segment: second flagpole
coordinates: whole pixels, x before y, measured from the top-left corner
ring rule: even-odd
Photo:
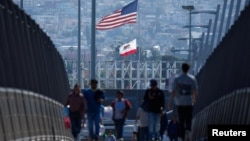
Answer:
[[[96,73],[95,69],[96,63],[96,46],[95,42],[96,36],[96,0],[92,0],[92,13],[91,28],[91,71],[90,69],[91,73],[90,71],[91,75],[91,79],[95,79],[95,75]]]

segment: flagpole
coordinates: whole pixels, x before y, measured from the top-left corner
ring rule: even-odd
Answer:
[[[96,0],[92,0],[92,13],[91,32],[92,33],[91,36],[91,79],[94,79],[95,77],[96,72],[95,74],[96,59],[96,48],[95,44],[96,34],[96,26],[95,28],[96,24],[95,26],[96,22]]]
[[[138,3],[137,6],[137,22],[138,20],[137,24],[138,22],[137,29],[138,27],[137,39],[137,43],[138,45],[141,39],[140,36],[140,31],[141,33],[140,28],[140,14],[139,16],[140,12],[140,8]],[[139,63],[141,60],[141,47],[139,47]]]

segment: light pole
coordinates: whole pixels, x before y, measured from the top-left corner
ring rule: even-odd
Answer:
[[[78,83],[81,87],[81,0],[78,0],[78,60],[77,64],[78,70],[78,78],[77,76],[78,80]]]
[[[192,56],[193,60],[192,58],[192,64],[195,72],[193,73],[197,73],[198,71],[198,67],[200,63],[200,59],[198,57],[194,57],[198,55],[196,54],[200,54],[201,51],[204,45],[203,46],[204,38],[204,33],[202,33],[202,36],[198,38],[191,38],[193,46],[195,42],[198,41],[200,42],[199,47],[200,48],[194,48],[192,45],[192,49],[191,51],[193,55]],[[181,49],[171,49],[172,52],[187,51],[189,50]],[[189,38],[184,37],[182,38],[178,38],[178,40],[189,40]],[[196,61],[196,63],[194,63],[195,59],[196,58],[197,58]]]
[[[215,34],[217,26],[219,14],[220,9],[220,5],[217,5],[217,9],[215,10],[206,10],[192,11],[191,14],[199,14],[203,13],[208,14],[214,14],[215,16],[213,28],[213,33],[212,31],[213,35],[211,42],[211,46],[210,48],[211,50],[214,46]]]
[[[20,0],[20,8],[23,9],[23,0]]]
[[[203,54],[200,56],[204,56],[200,58],[200,61],[202,61],[205,57],[207,53],[205,52],[208,52],[208,47],[209,37],[211,26],[212,21],[210,18],[209,23],[208,25],[187,25],[182,28],[207,28],[207,32],[206,37],[205,45],[202,45],[202,47],[199,52],[199,54]],[[203,34],[202,36],[204,36]]]
[[[186,6],[182,6],[182,8],[189,11],[189,25],[191,26],[192,22],[191,17],[191,11],[194,10],[194,6],[192,5],[184,5]],[[189,29],[189,47],[188,60],[190,64],[191,62],[191,49],[192,51],[191,43],[192,41],[191,40],[192,36],[191,31],[191,27]]]

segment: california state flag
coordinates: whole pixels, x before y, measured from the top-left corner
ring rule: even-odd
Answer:
[[[125,56],[127,56],[133,54],[137,52],[136,39],[135,39],[130,42],[123,45],[119,48],[119,54],[124,57]]]

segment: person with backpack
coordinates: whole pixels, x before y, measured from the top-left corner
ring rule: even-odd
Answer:
[[[160,136],[159,134],[160,130],[160,123],[161,115],[165,106],[165,97],[164,92],[157,86],[157,82],[155,79],[151,79],[153,80],[150,80],[150,88],[145,91],[144,97],[144,101],[147,103],[145,107],[146,107],[148,113],[149,131],[149,140],[159,140]]]
[[[84,99],[84,95],[81,93],[80,86],[77,84],[76,83],[72,92],[67,98],[67,100],[64,106],[67,107],[69,106],[69,115],[71,126],[71,131],[75,141],[76,141],[79,133],[80,133],[81,129],[82,121],[84,121],[85,107]]]
[[[100,89],[98,89],[98,82],[96,79],[92,79],[90,83],[91,87],[92,88],[84,90],[84,95],[86,100],[87,106],[87,124],[89,135],[89,139],[90,141],[93,140],[98,141],[99,134],[100,130],[101,114],[101,105],[105,98],[104,92]],[[95,128],[95,132],[94,130]]]
[[[148,113],[145,108],[145,104],[147,104],[143,101],[140,106],[137,110],[136,118],[135,121],[135,125],[137,125],[137,121],[139,120],[140,122],[139,121],[139,126],[138,133],[139,131],[139,136],[137,141],[148,141]]]
[[[160,137],[162,141],[164,135],[165,135],[166,132],[168,127],[168,117],[166,111],[163,111],[161,116],[160,123]]]
[[[124,98],[124,92],[120,90],[118,91],[117,92],[117,97],[111,104],[112,109],[113,107],[113,118],[112,116],[115,125],[116,135],[117,139],[119,140],[123,140],[123,130],[124,124],[126,120],[128,111],[131,109],[131,104],[129,100]]]
[[[116,138],[112,131],[113,130],[108,130],[107,135],[105,138],[105,141],[116,141]]]
[[[169,124],[167,131],[168,134],[167,134],[170,140],[171,141],[178,141],[179,126],[179,122],[177,120],[175,116],[173,116]]]

